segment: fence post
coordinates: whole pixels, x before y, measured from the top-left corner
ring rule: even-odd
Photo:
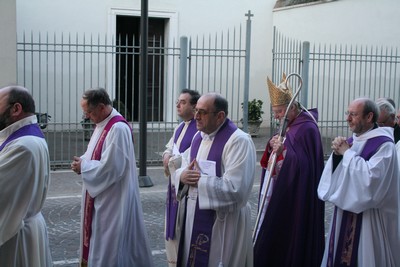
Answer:
[[[247,16],[246,27],[246,42],[245,63],[244,84],[244,88],[243,109],[243,130],[244,132],[248,132],[248,111],[249,89],[249,84],[250,62],[250,57],[251,35],[251,17],[254,16],[251,12],[250,10],[244,15]]]
[[[182,36],[181,38],[180,36],[180,48],[179,67],[179,90],[183,89],[188,88],[188,82],[187,84],[188,78],[188,72],[187,68],[188,60],[188,39],[186,36]]]
[[[147,169],[146,165],[147,161],[147,94],[148,62],[148,41],[148,0],[141,0],[141,18],[140,20],[141,24],[140,29],[141,37],[141,41],[140,45],[141,49],[140,54],[141,58],[140,63],[140,69],[141,73],[140,78],[140,102],[141,100],[139,116],[140,114],[140,132],[139,155],[140,153],[139,164],[139,187],[149,187],[154,186],[150,178],[147,174]]]
[[[300,101],[307,109],[308,103],[308,90],[309,70],[309,65],[310,55],[309,57],[310,51],[310,42],[306,41],[304,42],[303,43],[302,56],[301,60],[302,64],[302,72],[301,76],[303,81],[302,86],[301,97],[301,101]]]

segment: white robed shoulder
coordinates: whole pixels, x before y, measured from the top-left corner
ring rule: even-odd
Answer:
[[[400,252],[399,205],[400,201],[399,196],[400,185],[399,180],[399,165],[394,143],[387,142],[380,146],[377,152],[367,161],[359,156],[367,140],[377,136],[387,136],[393,139],[393,129],[382,127],[370,131],[358,137],[353,135],[354,140],[351,148],[344,153],[342,160],[332,174],[332,154],[328,160],[322,175],[318,189],[318,194],[321,199],[333,203],[338,209],[336,227],[336,234],[340,231],[341,219],[344,210],[363,214],[358,253],[358,266],[400,266]],[[327,240],[322,266],[326,266],[327,256],[327,247],[329,247],[330,231]],[[338,233],[335,237],[335,253],[338,240]]]
[[[50,174],[50,162],[48,149],[45,139],[33,136],[24,136],[12,141],[4,147],[0,154],[0,244],[0,266],[5,266],[9,267],[18,266],[52,266],[52,261],[49,246],[46,224],[41,212],[47,193]],[[36,123],[36,116],[30,116],[15,123],[0,131],[0,145],[4,142],[7,137],[18,129],[26,125]]]

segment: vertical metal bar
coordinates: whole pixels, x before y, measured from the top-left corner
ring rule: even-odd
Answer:
[[[129,65],[129,54],[130,56],[129,47],[129,36],[127,33],[125,36],[125,43],[124,56],[121,55],[125,62],[124,63],[125,68],[124,72],[125,76],[129,75],[128,72],[129,68],[128,63]],[[128,96],[128,92],[127,92],[129,87],[128,83],[129,79],[125,78],[121,79],[120,78],[120,82],[122,79],[124,82],[124,87],[122,88],[125,88],[124,93],[124,99],[126,100],[128,99],[127,94]],[[134,37],[132,37],[132,59],[134,59]],[[132,66],[132,73],[130,74],[132,77],[136,77],[134,75],[134,66]],[[134,88],[134,79],[132,79],[132,88]],[[132,60],[132,64],[134,65],[135,60]],[[121,99],[121,95],[119,95],[119,99]],[[133,103],[135,103],[134,100],[135,99],[132,99]],[[131,97],[134,98],[134,96]]]
[[[217,60],[218,56],[217,56],[219,52],[218,53],[217,46],[218,48],[217,42],[218,44],[218,38],[217,33],[215,33],[214,46],[214,62],[213,71],[214,79],[214,83],[213,87],[215,91],[217,87]]]
[[[140,156],[139,163],[139,186],[144,187],[154,186],[149,176],[147,176],[146,162],[147,158],[147,149],[146,151],[147,143],[147,85],[148,69],[147,71],[148,63],[148,51],[147,47],[148,33],[148,0],[141,0],[141,17],[140,21],[141,31],[141,43],[140,45],[141,49],[140,68],[141,72],[140,81],[140,113],[139,111],[140,119],[140,135],[139,152]]]
[[[42,111],[42,103],[41,90],[42,86],[41,79],[41,42],[41,34],[39,31],[38,36],[38,92],[39,90],[38,95],[39,100],[38,102],[38,106],[37,108],[40,113],[44,113]]]
[[[75,47],[76,51],[75,58],[75,84],[75,99],[78,101],[75,101],[75,110],[76,114],[75,119],[76,122],[80,121],[82,118],[82,123],[83,121],[83,120],[82,116],[79,116],[80,112],[78,104],[80,99],[80,95],[78,94],[79,88],[78,90],[79,85],[78,81],[79,69],[79,52],[78,39],[78,35],[76,32],[75,43]],[[78,141],[77,143],[78,137],[78,133],[76,136],[75,152],[74,155],[77,155],[78,151]],[[79,125],[78,122],[75,126],[76,129],[78,130]],[[84,131],[82,137],[84,141]]]
[[[205,37],[203,34],[202,44],[203,50],[202,48],[201,61],[201,88],[203,92],[204,88],[204,84],[205,76],[204,78],[205,74],[204,74],[205,72],[204,68],[205,62],[204,64],[205,58],[205,49],[204,51],[205,43]]]
[[[352,47],[351,45],[349,49],[347,46],[346,44],[346,47],[344,57],[345,58],[344,61],[345,66],[344,67],[344,90],[346,90],[349,92],[354,92],[350,90],[349,90],[351,86],[351,74],[352,70],[351,65],[352,51]],[[348,97],[348,102],[350,102],[351,98],[352,97]],[[348,85],[346,87],[346,81],[348,81]],[[341,109],[344,110],[344,109],[345,108]],[[348,51],[349,50],[349,53]]]
[[[233,110],[237,110],[237,108],[234,109],[233,100],[234,102],[234,96],[237,96],[238,94],[235,95],[234,92],[235,86],[235,82],[236,58],[236,41],[235,43],[236,37],[236,29],[235,26],[233,30],[232,45],[232,64],[230,65],[231,69],[231,93],[231,98],[229,102],[230,104],[231,102],[231,110],[230,114],[232,114],[231,117],[232,120],[233,118]],[[227,100],[228,98],[228,94],[229,92],[227,90]],[[231,46],[228,46],[228,48],[229,50]]]
[[[68,37],[68,46],[67,44],[68,50],[68,103],[67,107],[68,111],[68,130],[67,128],[68,134],[68,151],[67,155],[71,155],[72,142],[71,141],[72,134],[71,129],[71,123],[72,109],[71,90],[72,92],[71,83],[71,39],[71,35],[69,32]],[[66,161],[66,159],[63,160]]]
[[[397,73],[397,67],[400,62],[399,60],[400,58],[398,54],[398,48],[396,48],[395,53],[395,55],[392,54],[392,59],[394,64],[393,87],[391,88],[398,88],[396,81],[398,81],[399,80],[395,78],[398,77],[399,77]],[[399,91],[398,90],[394,90],[395,92],[394,99],[396,102],[396,103],[400,104],[400,98],[398,95],[399,95]],[[397,107],[399,111],[400,111],[400,107]],[[393,60],[397,59],[396,60],[396,61]],[[398,124],[400,123],[399,121]],[[397,98],[396,96],[397,95]]]
[[[188,88],[191,89],[192,89],[191,81],[191,77],[192,63],[193,63],[192,58],[192,45],[191,47],[192,42],[192,38],[191,37],[189,41],[188,54],[189,65],[188,70]]]
[[[179,60],[180,58],[179,65],[179,91],[188,87],[188,75],[187,71],[188,57],[187,58],[188,52],[188,39],[186,36],[182,36],[181,38],[180,36],[180,53]]]
[[[358,92],[361,92],[362,87],[363,83],[361,79],[361,78],[363,74],[363,68],[365,72],[365,64],[362,63],[365,56],[364,55],[364,50],[362,45],[360,48],[360,63],[359,78],[358,76],[359,81]]]
[[[112,89],[112,93],[113,91],[115,95],[115,97],[117,97],[116,76],[116,40],[115,35],[112,35],[108,37],[108,46],[107,53],[108,55],[107,60],[105,60],[106,67],[108,71],[107,71],[109,75],[107,78],[108,78],[108,83]]]
[[[206,59],[208,64],[207,69],[207,85],[208,91],[212,91],[210,89],[210,82],[211,61],[211,50],[212,52],[211,43],[211,34],[209,34],[208,46],[208,50],[206,50],[204,47],[204,51],[207,51],[207,55]],[[214,91],[215,91],[215,88],[211,89]]]
[[[244,15],[247,16],[246,27],[246,44],[245,51],[246,49],[245,58],[245,63],[244,84],[244,88],[243,107],[243,130],[244,132],[248,132],[248,109],[249,91],[249,87],[250,65],[250,58],[251,36],[251,17],[254,16],[251,12],[250,9],[247,14]]]
[[[136,50],[135,35],[132,36],[132,43],[131,50],[133,52],[129,53],[129,46],[128,35],[126,35],[125,40],[125,61],[125,74],[129,73],[128,72],[128,65],[129,61],[128,58],[131,53],[132,62],[132,71],[131,76],[135,78],[135,67],[136,67],[134,58],[136,54],[135,51]],[[131,114],[132,118],[134,118],[134,106],[136,94],[132,93],[132,97]],[[127,90],[128,86],[127,79],[125,79],[125,83],[124,88],[125,88],[124,93],[124,98],[126,102],[128,99],[128,94]],[[135,84],[134,79],[131,79],[131,85],[132,89],[135,88]],[[119,93],[119,100],[121,100],[121,96]],[[121,80],[121,73],[119,79]],[[121,53],[120,58],[121,58],[122,54]],[[140,48],[140,43],[139,46]],[[121,48],[120,51],[121,52]]]
[[[199,64],[200,64],[199,53],[199,48],[198,50],[199,44],[199,38],[200,37],[196,36],[195,57],[195,80],[194,78],[195,84],[195,89],[197,90],[201,89],[200,90],[201,95],[203,92],[203,87],[200,87],[199,89],[199,83],[198,81],[200,74],[198,74],[198,73],[200,69]]]
[[[224,55],[224,51],[221,49],[220,54],[220,69],[219,73],[220,71],[219,78],[219,90],[222,90],[222,85],[223,81],[222,76],[223,78],[223,69]],[[221,34],[221,38],[220,45],[221,48],[223,47],[223,34]],[[218,45],[215,46],[218,47]],[[216,35],[217,37],[217,32]]]
[[[56,110],[57,112],[56,106],[57,108],[57,97],[56,99],[57,93],[57,75],[56,68],[57,64],[56,57],[57,57],[56,52],[56,35],[54,32],[53,42],[53,46],[54,50],[53,55],[53,63],[54,73],[53,78],[54,86],[53,105],[53,110],[55,111],[54,118],[55,126],[57,126],[56,121],[57,123],[57,119],[56,117],[57,113]],[[54,138],[53,143],[56,144],[57,139],[56,138],[57,132],[56,130],[53,136]],[[54,145],[53,153],[55,153],[52,155],[56,155],[56,148],[58,145]],[[56,157],[54,157],[54,160],[56,160]]]
[[[277,51],[277,47],[276,47],[278,40],[278,36],[277,30],[275,25],[273,28],[273,33],[272,52],[272,63],[271,74],[271,78],[272,80],[275,75],[275,66],[277,63],[276,55]],[[269,104],[270,108],[270,131],[269,135],[272,136],[273,134],[273,115],[271,111],[271,107]]]
[[[60,55],[60,71],[61,69],[60,76],[61,76],[60,80],[60,88],[61,94],[60,92],[61,98],[62,99],[64,99],[64,75],[63,77],[64,71],[64,52],[63,54],[64,46],[64,35],[62,32],[61,36]],[[63,160],[64,144],[64,131],[63,126],[62,124],[60,128],[62,129],[60,134],[61,136],[61,142],[60,146],[61,154],[61,161]],[[62,101],[60,107],[59,105],[61,116],[60,118],[61,122],[64,122],[64,111],[63,113],[64,105],[64,101]]]
[[[308,92],[309,72],[310,50],[310,42],[306,41],[304,43],[303,41],[302,52],[302,75],[303,82],[301,96],[301,102],[306,108],[308,105]]]
[[[235,70],[236,72],[236,63],[239,58],[240,61],[240,57],[235,54],[237,54],[236,43],[236,27],[233,28],[232,47],[232,63],[231,68],[232,66],[231,74],[232,72],[231,83],[232,83],[230,92],[231,96],[229,103],[231,103],[231,120],[235,119],[233,111],[237,111],[238,109],[236,105],[234,105],[234,100],[236,96],[237,99],[240,93],[239,89],[236,85],[235,83],[236,79]],[[235,97],[235,88],[237,93]],[[240,76],[239,74],[236,76]],[[229,50],[229,45],[228,48]]]
[[[242,79],[242,57],[243,53],[242,46],[242,25],[240,24],[239,32],[238,45],[239,54],[238,55],[238,74],[236,78],[237,78],[237,97],[235,105],[236,107],[240,106],[241,101],[240,101],[239,97],[241,93],[242,85],[241,83]],[[236,108],[236,117],[238,121],[240,120],[239,115],[240,117],[239,109]],[[243,81],[245,76],[243,72]],[[244,55],[246,52],[247,51],[244,51]],[[243,87],[244,89],[244,84]]]
[[[151,78],[151,113],[150,120],[152,123],[155,119],[155,114],[154,109],[155,105],[154,101],[155,97],[155,86],[154,82],[155,78],[155,66],[157,61],[156,60],[156,46],[155,37],[154,34],[152,38],[151,51],[151,56],[148,57],[151,58],[151,68],[152,66],[151,73],[152,77]],[[151,128],[152,130],[154,129],[152,128]]]
[[[163,81],[162,77],[163,73],[162,74],[163,67],[162,67],[164,62],[165,54],[163,47],[164,47],[163,40],[162,36],[159,37],[158,58],[158,63],[159,61],[158,68],[158,97],[159,95],[157,104],[159,108],[158,109],[158,115],[157,113],[158,121],[157,127],[158,131],[157,146],[159,148],[162,146],[161,143],[162,140],[160,139],[161,129],[161,122],[163,118],[161,117],[162,113],[163,115],[161,106],[164,101],[161,100],[166,98],[163,95],[164,88],[163,85]],[[163,142],[164,145],[167,142]]]
[[[90,88],[93,88],[93,36],[91,33],[90,38]]]
[[[229,29],[227,32],[226,44],[227,42],[226,48],[227,46],[226,53],[227,51],[226,58],[226,71],[225,82],[226,80],[225,88],[225,92],[227,92],[228,91],[229,77],[230,58],[229,43]],[[223,47],[224,46],[221,46],[221,50]],[[222,89],[221,87],[221,91],[222,93]]]
[[[108,73],[107,62],[107,58],[109,58],[108,53],[108,46],[109,48],[108,42],[109,44],[107,34],[105,34],[104,43],[103,51],[104,55],[104,75],[104,88],[107,88],[109,83],[108,82]],[[115,93],[111,85],[111,88],[108,88],[111,93],[112,91],[113,97],[114,98],[116,98]],[[124,112],[126,113],[126,111]],[[126,114],[124,115],[126,116]]]
[[[108,88],[104,85],[101,85],[100,76],[100,46],[101,48],[100,43],[100,34],[98,34],[97,49],[97,86],[100,86],[104,88]],[[113,97],[111,97],[111,100],[113,100]],[[111,93],[110,95],[112,96]]]
[[[175,54],[176,44],[174,38],[173,42],[173,46],[171,55],[172,67],[172,72],[173,73],[169,74],[169,68],[164,68],[166,80],[169,78],[169,76],[174,77],[175,75],[175,67],[176,63]],[[169,88],[172,95],[172,103],[170,108],[166,107],[169,110],[174,111],[174,103],[175,98],[174,96],[175,80],[173,77],[171,80],[171,88]],[[170,125],[171,129],[173,127],[174,113],[175,112],[171,112],[170,123]],[[189,57],[189,70],[188,72],[190,76],[190,62],[191,64],[190,58],[190,54]],[[188,88],[191,88],[190,81],[190,77],[188,80]],[[168,79],[164,84],[168,85],[169,84]],[[190,40],[189,42],[189,54],[190,52]],[[180,46],[179,50],[179,54],[182,48]],[[168,52],[168,56],[170,56],[169,54]],[[168,95],[168,90],[167,93]]]
[[[83,86],[83,90],[86,91],[86,81],[85,83],[86,79],[86,34],[84,34],[83,37],[83,67],[82,65],[83,71],[83,80],[82,78]]]

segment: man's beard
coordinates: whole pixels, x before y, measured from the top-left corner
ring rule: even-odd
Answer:
[[[10,125],[11,124],[11,120],[10,111],[12,107],[8,107],[1,115],[0,113],[0,131],[4,129]]]

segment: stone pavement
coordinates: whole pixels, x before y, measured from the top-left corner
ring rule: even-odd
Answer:
[[[80,177],[68,169],[61,171],[55,171],[51,173],[51,182],[47,198],[44,205],[43,212],[47,223],[54,266],[61,266],[65,267],[78,266],[78,257],[80,225],[80,212],[81,190],[82,183]],[[163,267],[167,266],[163,233],[164,223],[164,216],[167,181],[164,177],[162,166],[147,167],[147,174],[151,179],[153,186],[140,188],[140,192],[142,203],[145,223],[148,233],[154,261],[156,267]],[[266,140],[266,132],[258,137],[253,138],[257,151],[257,165],[254,184],[250,199],[250,203],[252,207],[252,220],[254,225],[256,215],[257,200],[258,194],[261,169],[258,163],[264,149]],[[329,218],[330,208],[327,208],[327,219]]]

